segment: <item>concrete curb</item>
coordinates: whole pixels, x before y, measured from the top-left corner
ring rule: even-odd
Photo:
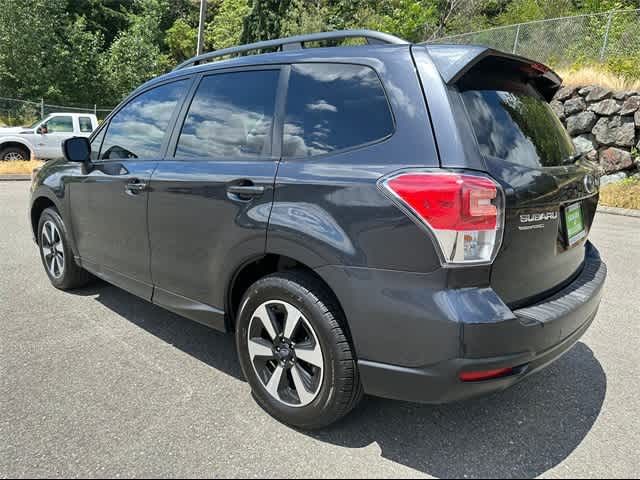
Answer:
[[[619,208],[617,207],[612,207],[601,205],[599,205],[597,211],[603,213],[607,214],[623,216],[640,218],[640,210]]]
[[[28,175],[0,175],[0,181],[30,181],[32,176]]]

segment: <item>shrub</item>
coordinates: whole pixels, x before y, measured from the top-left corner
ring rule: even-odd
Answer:
[[[30,161],[0,161],[0,173],[5,175],[10,174],[31,174],[33,170],[42,166],[44,162],[37,160]]]
[[[577,86],[596,85],[612,89],[617,91],[632,90],[640,90],[640,70],[635,77],[631,75],[624,75],[615,72],[606,65],[600,64],[588,64],[584,65],[575,65],[568,69],[559,69],[558,72],[563,79],[566,85]]]
[[[640,179],[636,178],[629,178],[620,182],[606,185],[601,190],[600,197],[600,201],[603,205],[622,208],[640,209]]]
[[[637,58],[629,57],[614,56],[607,59],[605,64],[605,68],[612,73],[629,80],[640,80],[640,63]]]

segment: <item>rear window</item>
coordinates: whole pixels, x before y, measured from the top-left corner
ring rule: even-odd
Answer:
[[[80,131],[83,133],[91,133],[93,130],[93,126],[91,118],[87,117],[80,117],[79,120]]]
[[[292,69],[287,98],[283,148],[285,157],[308,157],[356,147],[383,139],[392,134],[394,127],[393,119],[385,93],[377,74],[369,67],[357,65],[331,64],[314,64],[296,64]]]
[[[471,89],[462,92],[462,97],[471,121],[481,152],[484,156],[496,158],[523,166],[535,168],[558,166],[575,154],[575,148],[567,132],[547,102],[533,89],[533,88],[522,85],[522,88],[505,90],[497,89]]]

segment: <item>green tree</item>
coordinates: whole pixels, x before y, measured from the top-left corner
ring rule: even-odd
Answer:
[[[497,16],[495,23],[499,25],[508,25],[536,20],[561,17],[570,15],[577,10],[574,4],[571,0],[514,0],[506,6],[504,12]]]
[[[161,50],[161,42],[163,38],[163,33],[160,26],[168,4],[165,0],[138,0],[140,8],[140,13],[129,13],[129,27],[118,35],[102,58],[100,65],[101,75],[105,83],[105,95],[108,103],[115,103],[119,101],[136,87],[148,80],[168,70],[170,65],[170,61],[166,53]]]
[[[106,44],[110,45],[119,32],[127,28],[128,24],[128,19],[127,12],[135,8],[135,0],[67,0],[67,12],[73,17],[84,17],[87,23],[87,27],[90,31],[101,33]]]
[[[55,30],[51,26],[61,21],[64,16],[62,5],[44,0],[34,1],[28,3],[17,0],[0,0],[0,87],[4,96],[13,97],[36,98],[45,94],[47,89],[46,84],[53,78],[53,65],[50,55],[52,46],[59,42]],[[48,79],[45,84],[43,77]]]
[[[4,96],[33,100],[42,97],[54,102],[71,101],[91,102],[96,99],[95,77],[97,70],[97,60],[103,41],[100,33],[88,31],[86,20],[82,17],[75,18],[67,12],[65,3],[45,0],[0,0],[0,90]]]
[[[576,4],[580,13],[597,13],[612,10],[618,10],[635,9],[640,8],[640,0],[576,0]]]
[[[292,0],[251,0],[250,7],[251,9],[244,20],[241,38],[241,43],[247,43],[278,38],[281,36],[282,28],[282,19],[285,17]]]
[[[192,0],[0,0],[0,91],[3,96],[33,100],[43,97],[51,103],[112,105],[146,80],[167,70],[171,66],[195,54],[199,3]],[[218,49],[241,43],[311,32],[353,28],[368,28],[385,31],[415,42],[449,34],[466,32],[485,28],[559,16],[640,7],[640,0],[208,0],[205,41],[208,49]],[[610,49],[629,50],[636,42],[634,15],[624,20],[620,16],[610,30]],[[588,32],[575,41],[576,51],[572,58],[590,58],[591,50],[600,48],[606,23],[595,17]],[[634,77],[637,70],[633,56],[610,57],[609,68]],[[543,37],[547,34],[541,29],[537,34]]]
[[[380,29],[382,24],[385,20],[385,13],[389,13],[390,4],[390,0],[351,0],[335,0],[329,2],[330,10],[330,16],[329,23],[336,29],[368,28],[373,29]]]
[[[320,0],[292,0],[291,5],[283,21],[281,32],[281,36],[289,36],[331,30],[330,19],[330,10],[326,1]]]
[[[364,28],[384,31],[401,37],[411,41],[418,41],[423,40],[426,26],[434,20],[436,11],[433,2],[422,0],[340,0],[336,1],[320,0],[293,0],[284,20],[281,34],[288,35],[339,29]]]
[[[243,31],[243,24],[245,17],[249,14],[250,8],[247,0],[221,0],[216,13],[212,20],[207,25],[205,36],[205,41],[208,47],[212,49],[220,49],[240,44]]]
[[[169,53],[172,59],[177,63],[194,56],[196,52],[197,38],[198,33],[196,28],[192,26],[183,18],[178,18],[173,25],[166,33],[165,42],[169,49]]]
[[[432,25],[437,17],[437,7],[433,2],[429,2],[414,0],[396,0],[391,3],[389,11],[385,16],[380,28],[403,38],[413,42],[418,42],[424,40],[429,25]]]
[[[63,30],[64,40],[52,47],[53,55],[57,62],[57,66],[55,76],[56,80],[45,94],[48,99],[58,98],[63,102],[87,105],[102,103],[103,99],[101,95],[102,86],[99,74],[99,59],[103,46],[103,38],[101,33],[88,31],[86,18],[79,17],[74,21],[69,23]]]

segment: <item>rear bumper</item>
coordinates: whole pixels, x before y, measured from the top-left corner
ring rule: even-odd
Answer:
[[[472,323],[461,322],[460,335],[460,356],[423,367],[410,367],[394,365],[367,360],[359,360],[359,367],[365,391],[369,394],[388,398],[425,403],[444,403],[471,398],[506,389],[556,360],[576,343],[588,329],[597,313],[607,272],[606,266],[593,246],[588,243],[584,268],[576,279],[562,290],[544,301],[529,307],[515,310],[510,318],[505,318],[502,312],[499,319],[487,318],[480,322],[476,317]],[[492,380],[466,383],[458,379],[462,371],[491,370],[500,368],[514,368],[513,373],[506,377]]]

